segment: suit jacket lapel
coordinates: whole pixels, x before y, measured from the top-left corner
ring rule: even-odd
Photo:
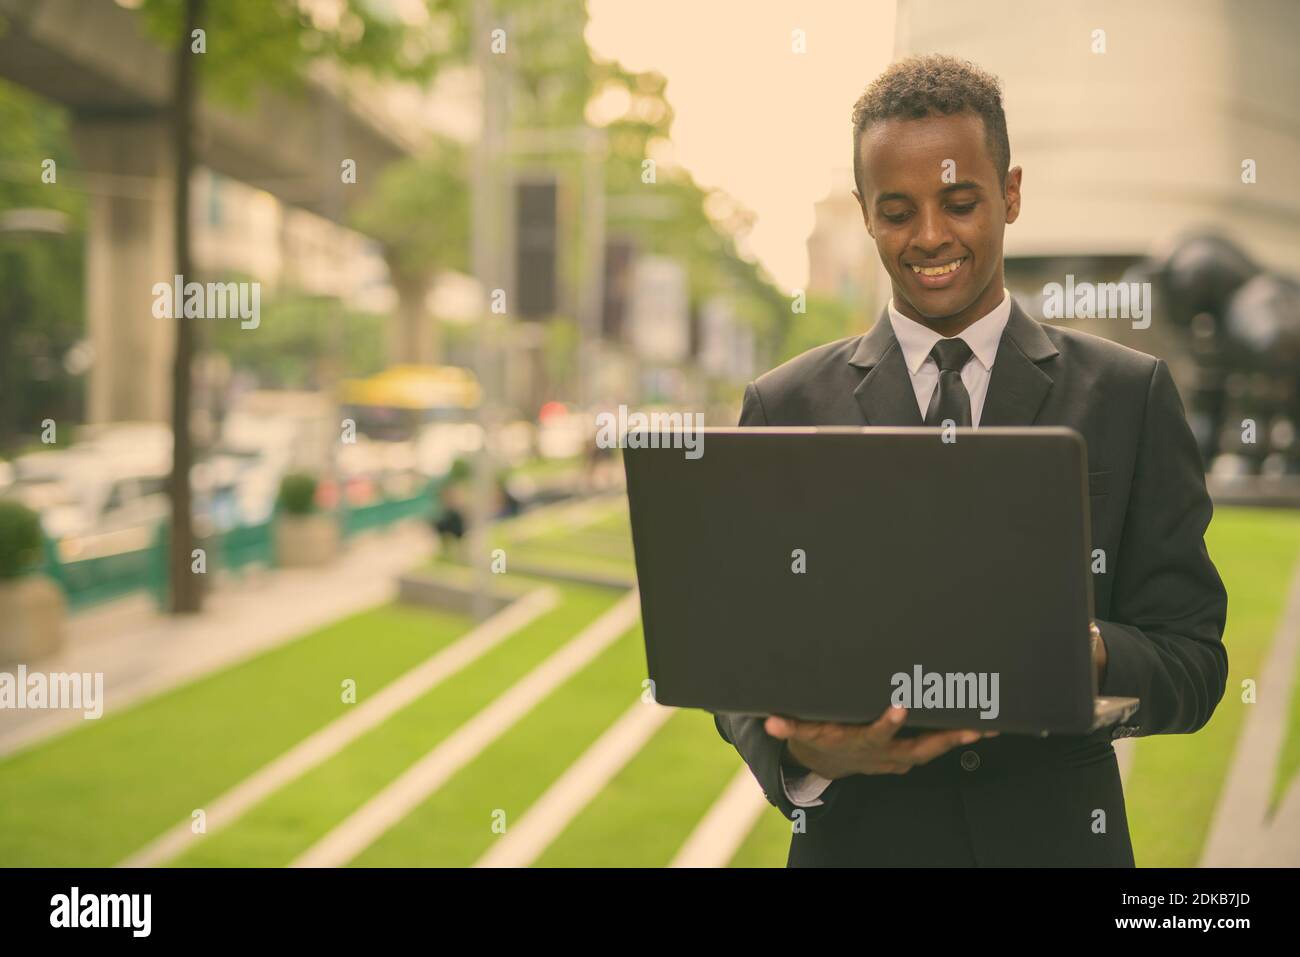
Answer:
[[[1053,379],[1040,364],[1057,355],[1058,351],[1039,323],[1025,314],[1013,299],[1009,318],[998,347],[980,420],[980,426],[1025,426],[1033,424],[1044,401],[1053,384]]]
[[[921,426],[923,422],[903,355],[895,337],[886,309],[873,327],[860,338],[858,346],[850,360],[850,365],[867,370],[867,374],[855,390],[854,395],[863,416],[864,424],[879,426]]]
[[[1054,380],[1039,365],[1059,353],[1039,324],[1024,313],[1013,298],[1009,318],[998,348],[980,420],[981,426],[1023,426],[1033,424]],[[864,424],[879,426],[920,426],[924,424],[903,355],[895,337],[886,309],[872,328],[860,338],[849,364],[867,371],[865,376],[853,393],[863,416]]]

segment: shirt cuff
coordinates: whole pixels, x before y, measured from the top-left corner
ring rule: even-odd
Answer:
[[[797,807],[815,807],[825,804],[820,795],[832,784],[831,780],[810,771],[802,775],[787,780],[785,768],[781,767],[780,772],[782,786],[788,799]]]

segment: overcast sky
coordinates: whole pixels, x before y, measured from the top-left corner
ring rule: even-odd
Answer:
[[[813,203],[827,194],[835,167],[851,167],[850,115],[853,103],[869,81],[887,65],[892,54],[895,4],[890,0],[807,0],[798,4],[770,0],[658,0],[650,5],[623,0],[589,0],[588,41],[598,57],[615,58],[634,71],[657,70],[668,78],[667,95],[677,115],[672,128],[675,161],[690,170],[701,187],[724,189],[758,216],[746,246],[784,289],[802,287],[807,278],[806,240],[813,223]],[[792,35],[797,28],[805,32],[807,53],[792,53]]]

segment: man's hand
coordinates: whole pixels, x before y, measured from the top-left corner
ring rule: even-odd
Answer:
[[[821,776],[832,780],[855,774],[904,774],[915,766],[927,763],[957,746],[996,736],[997,732],[962,730],[930,732],[896,741],[895,736],[906,716],[906,709],[891,706],[877,721],[869,725],[848,725],[829,722],[814,722],[773,715],[766,719],[765,729],[769,735],[786,740],[786,748],[795,761]]]

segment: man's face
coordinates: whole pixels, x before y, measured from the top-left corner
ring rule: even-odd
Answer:
[[[892,282],[895,305],[903,314],[944,334],[952,336],[995,307],[1002,299],[1004,226],[1019,217],[1021,168],[1010,169],[1004,191],[988,148],[982,118],[971,112],[949,115],[933,115],[920,119],[891,119],[874,124],[862,133],[860,145],[864,196],[855,190],[867,227]]]

